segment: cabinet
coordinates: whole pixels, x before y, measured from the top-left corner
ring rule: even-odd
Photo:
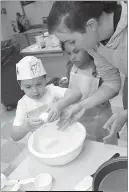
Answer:
[[[20,33],[13,35],[13,39],[14,39],[19,42],[20,46],[20,49],[23,49],[29,46],[29,43],[27,37],[24,33]]]
[[[67,61],[66,57],[61,54],[56,54],[58,53],[49,55],[51,54],[45,55],[36,55],[38,56],[34,55],[37,57],[41,59],[45,69],[49,77],[59,77],[66,76],[66,67]]]
[[[47,28],[38,28],[34,29],[31,29],[23,33],[18,33],[13,35],[13,39],[14,39],[20,43],[20,48],[23,49],[29,46],[30,45],[35,44],[36,42],[35,36],[41,35],[42,34],[47,31],[48,31]]]

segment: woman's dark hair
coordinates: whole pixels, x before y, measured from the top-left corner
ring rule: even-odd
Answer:
[[[61,42],[60,40],[60,45],[63,51],[65,51],[65,42]]]
[[[116,9],[117,3],[116,1],[74,1],[56,1],[55,3],[54,1],[52,8],[48,17],[48,29],[49,33],[53,33],[61,22],[61,21],[64,16],[64,23],[69,30],[74,31],[85,32],[85,24],[89,19],[94,18],[98,19],[101,16],[102,12],[110,13],[114,11]]]
[[[16,14],[17,16],[21,16],[21,15],[18,11]]]

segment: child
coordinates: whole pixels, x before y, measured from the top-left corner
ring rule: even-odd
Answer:
[[[63,46],[67,53],[69,57],[69,60],[74,64],[71,68],[69,84],[70,89],[71,88],[75,88],[81,91],[82,95],[83,95],[82,100],[91,96],[98,88],[101,84],[105,83],[97,74],[96,69],[94,63],[94,61],[90,55],[84,50],[83,49],[79,51],[75,50],[74,46],[70,43],[66,42]],[[95,107],[94,107],[86,112],[84,116],[80,119],[80,122],[86,127],[87,133],[90,139],[98,141],[103,141],[103,137],[107,134],[107,130],[104,130],[103,127],[106,121],[111,117],[112,113],[111,107],[109,102],[107,102],[99,106]],[[117,144],[117,135],[116,135],[111,139],[110,144]],[[116,76],[117,78],[116,82],[116,86],[118,86],[120,79],[119,72]],[[115,72],[110,70],[110,76],[108,77],[111,77],[112,73],[115,74],[113,73]],[[114,94],[117,94],[115,90],[114,89]],[[65,112],[68,113],[68,112],[69,111]]]
[[[11,135],[13,140],[17,141],[23,138],[27,133],[35,131],[38,128],[44,123],[39,117],[41,113],[45,112],[50,105],[51,107],[55,107],[54,102],[56,102],[56,108],[60,109],[60,111],[64,108],[77,101],[82,97],[81,93],[77,92],[78,91],[69,92],[69,95],[67,96],[62,100],[60,99],[64,97],[64,94],[66,90],[66,88],[62,88],[52,85],[50,85],[46,86],[46,72],[40,59],[35,58],[37,57],[31,56],[26,56],[16,64],[16,70],[18,83],[25,94],[18,102],[16,113],[16,117],[15,117],[12,130],[12,134]]]

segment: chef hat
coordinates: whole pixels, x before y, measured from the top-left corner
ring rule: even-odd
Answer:
[[[16,68],[17,80],[24,80],[31,79],[41,76],[46,75],[46,72],[40,59],[35,58],[37,57],[31,56],[27,56],[25,57],[19,61],[16,65]]]

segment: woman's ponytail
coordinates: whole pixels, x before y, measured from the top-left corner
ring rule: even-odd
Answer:
[[[105,1],[101,2],[103,3],[103,11],[107,13],[115,12],[113,11],[116,9],[117,5],[117,1]]]

